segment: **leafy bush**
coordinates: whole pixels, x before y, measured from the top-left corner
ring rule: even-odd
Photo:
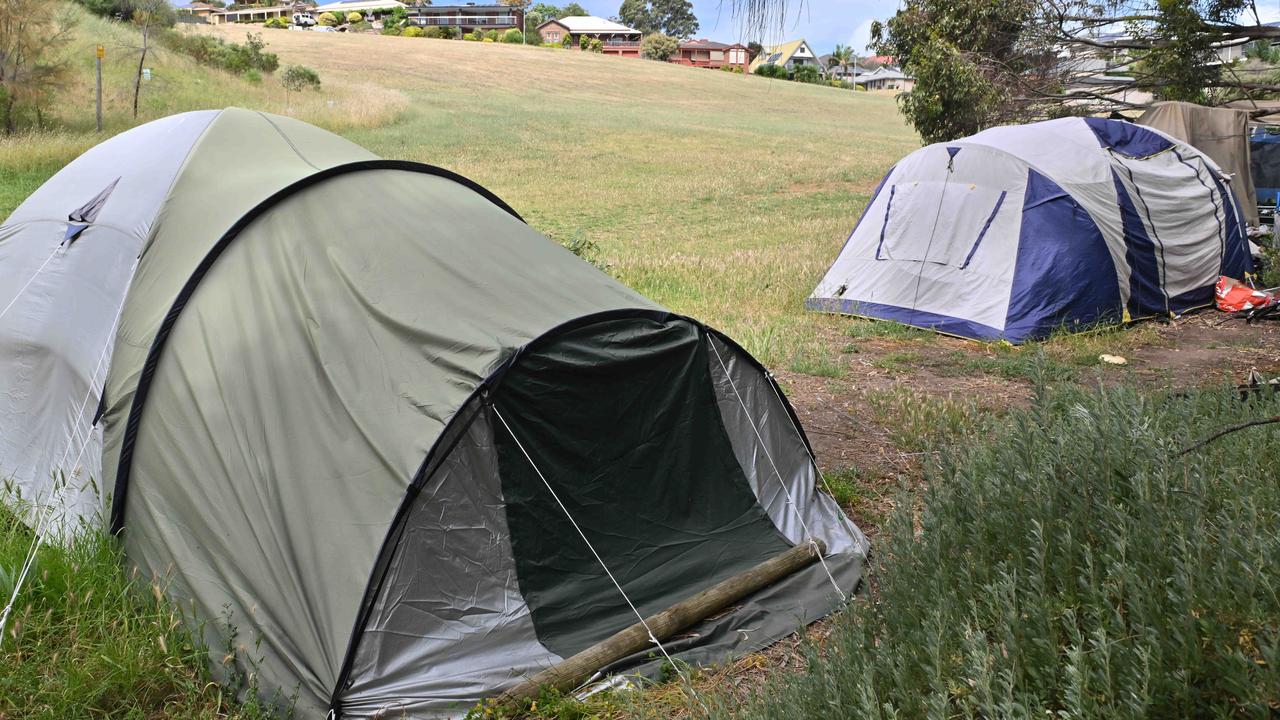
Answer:
[[[788,72],[785,66],[770,64],[764,64],[755,70],[754,74],[764,77],[783,79],[788,78]]]
[[[267,28],[282,29],[287,29],[290,25],[290,21],[282,17],[268,18],[263,24],[263,27]]]
[[[362,20],[362,21],[350,24],[349,29],[350,32],[367,32],[373,29],[372,23],[366,20]]]
[[[933,446],[938,452],[923,499],[902,501],[877,545],[876,589],[842,614],[822,648],[810,648],[806,672],[777,676],[744,704],[727,698],[710,698],[712,718],[799,720],[803,718],[1274,718],[1280,680],[1280,602],[1273,565],[1280,552],[1280,431],[1271,426],[1237,432],[1181,457],[1175,451],[1240,420],[1280,415],[1280,395],[1241,401],[1232,388],[1148,397],[1128,388],[1090,392],[1073,385],[1052,392],[1040,381],[1031,407],[1015,414],[983,441]]]
[[[397,25],[384,23],[384,25],[379,34],[390,36],[399,36],[404,35],[409,28],[403,28]]]
[[[188,55],[199,63],[221,68],[240,75],[252,70],[262,73],[271,73],[279,68],[279,60],[276,54],[263,51],[266,45],[261,34],[247,33],[245,44],[240,44],[201,34],[187,34],[169,31],[159,36],[160,42],[170,50]]]
[[[510,28],[501,35],[500,40],[501,42],[511,44],[519,44],[524,42],[524,34],[519,30],[515,28]]]
[[[792,74],[792,79],[797,82],[815,84],[822,82],[820,71],[815,65],[800,65],[795,68]]]
[[[741,74],[745,73],[741,65],[735,65],[725,64],[720,67],[720,70],[727,72]]]
[[[432,29],[437,31],[438,35],[429,33],[427,37],[437,37],[443,39],[456,39],[460,31],[456,28],[450,27],[437,27]]]
[[[676,39],[660,33],[652,33],[645,36],[641,43],[641,53],[643,57],[654,60],[666,61],[675,55],[679,50],[679,44]]]
[[[403,30],[401,34],[405,37],[412,37],[419,38],[428,36],[428,31],[418,26],[409,26]]]
[[[318,25],[329,27],[335,27],[340,24],[336,15],[331,12],[325,12],[316,17]]]
[[[246,81],[256,84],[262,83],[262,75],[258,70],[250,69],[243,73],[243,76]]]
[[[498,34],[497,30],[491,29],[484,33],[483,38],[487,40],[494,42],[498,41]]]
[[[302,65],[289,65],[281,75],[280,82],[288,92],[300,92],[306,89],[320,90],[321,82],[318,73],[312,69]]]
[[[571,35],[566,33],[562,39],[560,43],[564,48],[568,49],[573,47],[573,43]]]
[[[597,38],[592,38],[588,44],[587,50],[594,53],[603,53],[603,48],[604,46],[603,41]]]
[[[483,34],[478,31],[474,31],[470,33],[464,34],[463,39],[468,41],[479,42],[483,40]]]
[[[359,23],[364,20],[363,16],[358,12],[351,12],[347,14],[346,19],[347,23]]]

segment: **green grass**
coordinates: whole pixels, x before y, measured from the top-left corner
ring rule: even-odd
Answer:
[[[952,450],[930,477],[921,505],[903,501],[875,550],[877,594],[857,599],[824,644],[810,646],[804,672],[777,675],[746,699],[713,693],[709,715],[694,705],[690,714],[724,720],[839,718],[1269,718],[1280,712],[1280,580],[1274,570],[1280,551],[1280,429],[1260,427],[1228,436],[1184,458],[1173,455],[1178,448],[1241,419],[1280,414],[1280,399],[1242,404],[1230,389],[1200,391],[1184,398],[1151,397],[1126,388],[1091,394],[1071,385],[1053,392],[1040,387],[1032,408],[1016,413],[990,439]]]

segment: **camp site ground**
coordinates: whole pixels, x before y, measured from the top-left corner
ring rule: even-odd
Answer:
[[[1274,518],[1261,511],[1249,521],[1244,511],[1273,499],[1275,430],[1259,426],[1212,442],[1203,453],[1172,462],[1169,456],[1229,425],[1276,412],[1261,390],[1241,401],[1235,387],[1253,372],[1280,376],[1280,322],[1245,322],[1210,309],[1013,344],[970,340],[897,324],[804,308],[891,167],[920,147],[889,97],[548,50],[379,37],[267,32],[269,47],[285,62],[316,67],[323,90],[290,98],[266,80],[260,86],[160,53],[142,118],[149,121],[210,104],[246,107],[282,117],[297,149],[318,164],[339,146],[291,123],[334,131],[352,145],[335,152],[358,162],[362,152],[449,168],[500,198],[529,225],[453,186],[386,171],[387,188],[334,183],[291,220],[272,214],[244,237],[281,250],[293,240],[270,229],[302,226],[355,238],[362,224],[388,230],[431,227],[446,215],[475,236],[472,248],[514,231],[542,258],[561,244],[582,259],[556,254],[569,279],[561,288],[507,265],[459,268],[439,285],[470,277],[523,288],[536,283],[568,313],[632,292],[699,321],[736,342],[697,347],[689,326],[672,320],[673,348],[705,354],[723,404],[737,408],[733,384],[725,381],[735,357],[759,359],[793,408],[821,472],[820,497],[828,497],[871,544],[870,571],[845,612],[811,626],[806,632],[639,694],[599,695],[582,702],[551,693],[524,709],[534,717],[819,717],[832,701],[862,708],[835,688],[873,689],[910,716],[923,696],[990,709],[978,695],[931,694],[927,679],[911,674],[926,664],[918,653],[981,658],[997,675],[1003,668],[997,645],[973,640],[1001,626],[985,587],[994,581],[1029,613],[1045,611],[1053,658],[1078,651],[1052,594],[997,577],[1015,564],[1021,576],[1089,589],[1075,559],[1038,576],[1032,566],[1032,519],[1044,524],[1048,546],[1098,554],[1144,614],[1134,627],[1116,627],[1087,608],[1106,608],[1113,586],[1079,598],[1081,625],[1115,649],[1113,666],[1086,652],[1077,661],[1094,673],[1134,669],[1137,655],[1160,658],[1155,678],[1175,677],[1179,663],[1196,665],[1209,685],[1231,678],[1234,693],[1208,700],[1249,713],[1267,706],[1274,616],[1256,574],[1239,565],[1211,573],[1217,557],[1249,558],[1273,548]],[[161,717],[265,717],[270,697],[222,691],[165,598],[174,586],[143,578],[142,600],[128,592],[108,543],[66,554],[46,546],[0,649],[0,712],[14,717],[116,716],[102,706]],[[175,421],[143,424],[136,446],[137,492],[126,553],[187,544],[167,539],[156,468],[202,453],[206,439],[182,435],[196,417],[218,411],[180,402],[178,375],[157,370],[151,411]],[[69,116],[67,130],[0,141],[5,214],[100,139]],[[505,443],[501,462],[522,464],[521,483],[549,514],[557,510],[542,492],[554,444],[536,430],[572,415],[548,408],[524,415],[518,405],[497,402],[484,430]],[[273,266],[280,275],[248,294],[214,270],[187,309],[198,318],[211,293],[244,309],[262,298],[306,294],[286,259],[308,257],[306,248],[221,258],[249,274]],[[487,331],[479,310],[536,311],[541,306],[452,294],[435,302],[467,307],[433,323],[434,332]],[[563,608],[532,601],[544,639],[562,657],[581,645],[595,624],[573,622]],[[1179,649],[1179,633],[1149,632],[1179,618],[1183,600],[1232,611],[1207,616]],[[218,137],[228,157],[278,139],[260,121]],[[178,362],[196,363],[204,353],[193,324],[176,323],[168,354]],[[390,304],[411,282],[394,252],[378,272],[398,279],[362,289]],[[0,564],[13,567],[32,545],[18,520],[6,519]],[[1034,706],[1065,708],[1067,689],[1022,678]],[[1212,523],[1183,525],[1187,497],[1221,498]],[[439,387],[397,388],[423,407],[457,401],[449,381]],[[366,711],[358,695],[396,675],[365,675],[357,660],[348,677],[376,677],[349,694],[352,717]],[[1194,573],[1201,580],[1186,598],[1146,582]],[[257,651],[251,638],[217,653],[220,673]],[[1212,552],[1162,556],[1139,550],[1173,546],[1184,536]],[[224,338],[244,332],[247,323],[211,313],[204,320]],[[186,195],[183,207],[229,206],[233,192]],[[375,343],[383,355],[353,343],[352,368],[388,358],[386,338]],[[945,537],[963,563],[932,562],[931,538]],[[966,630],[929,639],[922,612]],[[129,127],[126,97],[108,106],[113,133]],[[970,667],[947,666],[948,681],[992,680]],[[253,552],[210,563],[225,568],[250,568],[261,560]],[[769,435],[795,432],[784,412],[766,416]],[[762,428],[749,422],[725,428],[731,446]],[[280,382],[307,383],[302,352]],[[341,571],[340,563],[298,557],[314,573]],[[1210,637],[1232,652],[1200,656],[1191,651]],[[946,249],[962,264],[986,239]],[[415,200],[401,207],[387,204],[394,182]],[[596,572],[584,593],[609,594],[608,579]],[[90,214],[99,183],[72,210]],[[619,423],[584,414],[577,419],[598,429]],[[281,518],[292,529],[307,534],[308,517]],[[338,268],[353,257],[331,236]],[[321,702],[334,692],[334,682],[312,683]],[[607,622],[622,624],[628,610],[616,601]],[[628,401],[658,402],[660,384]],[[190,528],[204,514],[172,508]],[[86,16],[87,32],[120,32]],[[778,462],[808,463],[802,446]],[[1135,549],[1120,561],[1111,554],[1116,542]],[[241,28],[216,28],[219,37],[239,40]],[[595,396],[588,405],[607,415],[610,401]],[[965,513],[965,492],[987,512]],[[127,77],[127,68],[108,65],[108,80]],[[1086,717],[1109,717],[1105,698]],[[1255,533],[1214,531],[1254,523]],[[1165,488],[1134,504],[1134,492]],[[607,515],[616,524],[632,519],[627,511]],[[279,413],[304,409],[281,398]],[[888,252],[914,252],[910,245],[889,245]],[[238,342],[217,346],[234,358]]]

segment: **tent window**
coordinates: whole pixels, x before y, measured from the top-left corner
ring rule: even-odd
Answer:
[[[1002,191],[991,213],[974,242],[963,263],[959,268],[964,269],[968,267],[974,255],[997,215],[1007,194],[1007,191]]]
[[[909,262],[924,262],[961,268],[967,267],[973,259],[975,250],[997,218],[1007,190],[956,181],[932,180],[893,185],[877,256],[878,260]]]

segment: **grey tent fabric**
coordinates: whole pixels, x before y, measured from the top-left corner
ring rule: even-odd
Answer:
[[[820,494],[806,440],[775,383],[751,357],[727,339],[646,299],[534,231],[510,208],[479,186],[439,168],[381,160],[340,138],[292,120],[237,109],[161,122],[201,126],[180,139],[142,127],[133,132],[141,145],[184,158],[137,219],[130,252],[110,276],[116,295],[96,318],[99,344],[63,350],[81,367],[110,347],[100,423],[101,504],[132,565],[160,581],[200,630],[219,671],[254,676],[264,694],[295,703],[299,717],[449,717],[632,621],[620,596],[569,524],[580,520],[594,549],[646,611],[661,609],[781,549],[817,538],[828,543],[831,578],[820,565],[766,590],[677,644],[691,660],[708,661],[761,646],[835,609],[860,581],[868,541],[830,499]],[[110,171],[121,180],[69,253],[82,251],[125,188],[149,175],[118,158]],[[110,183],[93,150],[77,162],[100,170],[61,217],[92,201]],[[58,403],[73,405],[84,386],[43,388]],[[68,298],[65,277],[49,295],[52,307]],[[544,473],[569,517],[544,495]],[[33,465],[57,468],[51,452]],[[610,671],[648,663],[639,657]]]
[[[1137,123],[1159,130],[1192,146],[1209,157],[1223,173],[1229,175],[1232,192],[1239,203],[1249,225],[1255,226],[1259,224],[1257,201],[1251,170],[1249,136],[1250,113],[1246,110],[1221,107],[1208,107],[1185,102],[1160,102],[1145,111]]]

